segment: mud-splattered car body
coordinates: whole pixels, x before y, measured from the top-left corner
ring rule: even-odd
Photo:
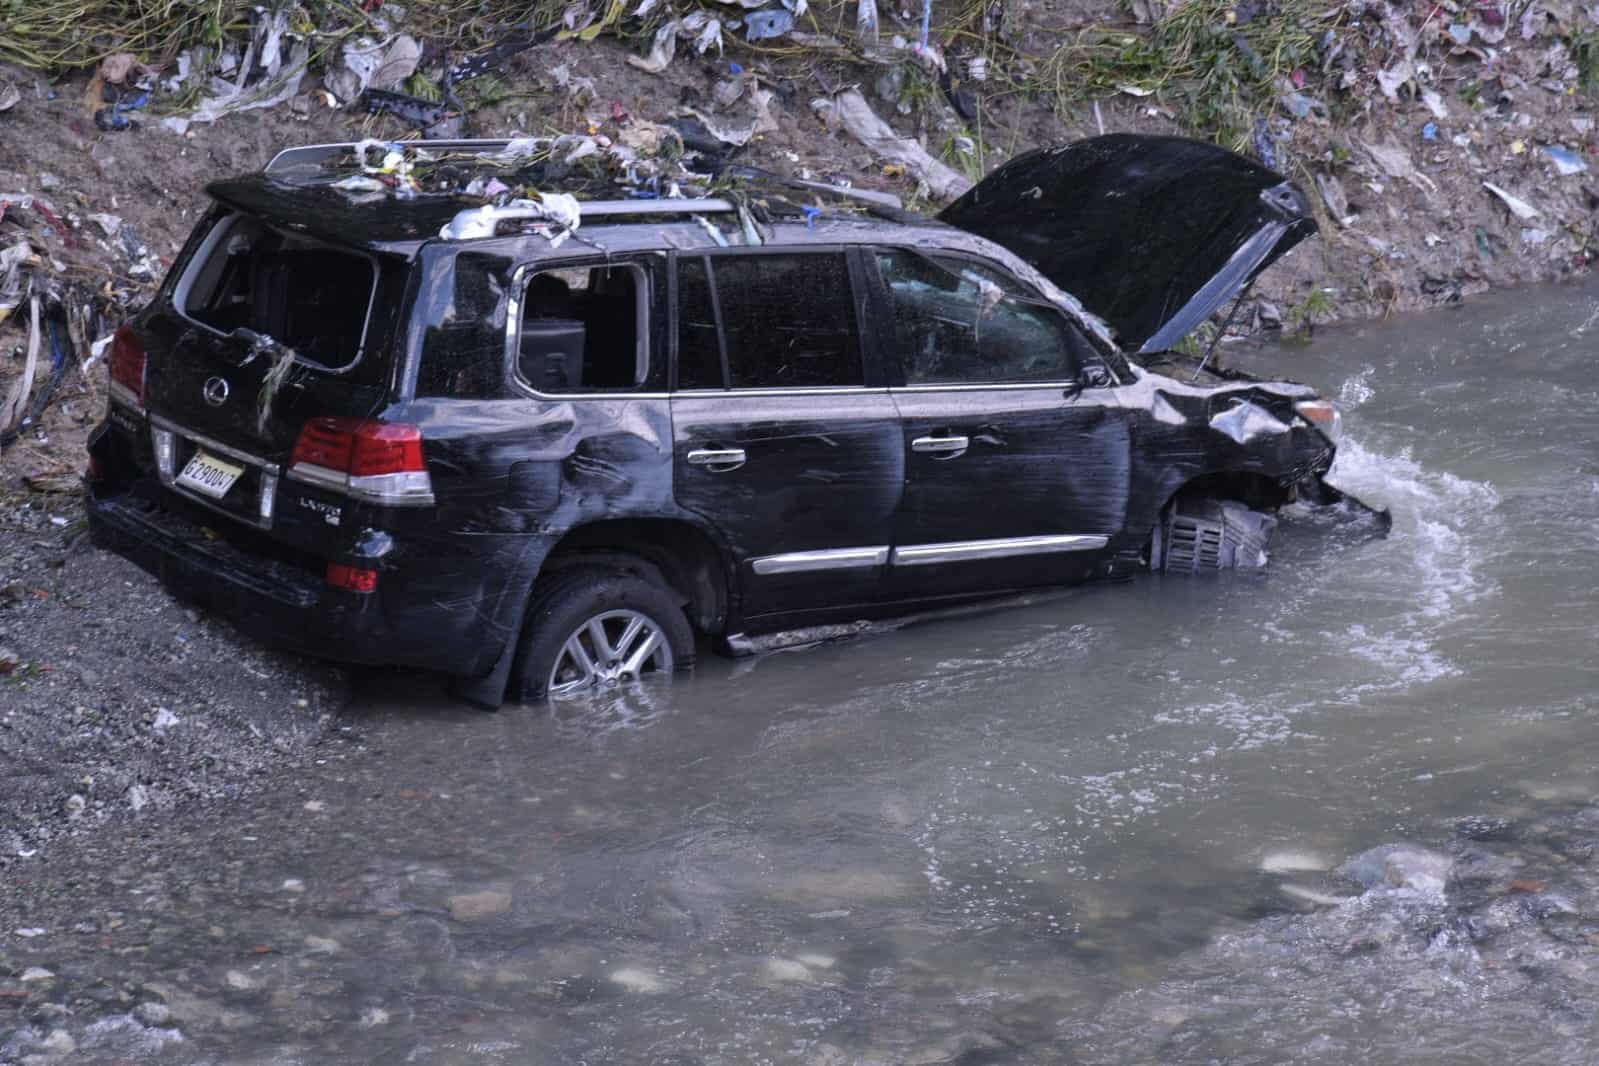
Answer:
[[[458,197],[361,197],[270,170],[210,187],[215,206],[178,257],[157,298],[120,333],[113,349],[113,402],[91,442],[91,521],[96,537],[263,638],[348,662],[418,665],[456,675],[467,698],[497,705],[527,654],[541,589],[569,574],[618,570],[666,590],[699,632],[729,638],[869,618],[1162,566],[1162,534],[1178,500],[1198,495],[1270,510],[1293,498],[1338,499],[1320,480],[1334,458],[1332,415],[1307,386],[1239,378],[1194,384],[1143,369],[1123,354],[1104,323],[1048,278],[1050,242],[1011,249],[977,234],[985,205],[969,196],[936,221],[815,210],[752,221],[747,210],[607,209],[575,231],[545,222],[461,240],[444,231],[466,206]],[[1200,320],[1314,225],[1283,179],[1221,152],[1266,185],[1276,237],[1244,223],[1248,255],[1222,254],[1231,279],[1174,283],[1159,299]],[[1144,335],[1174,343],[1146,298],[1123,318]],[[977,200],[1013,186],[1014,170],[979,186]]]

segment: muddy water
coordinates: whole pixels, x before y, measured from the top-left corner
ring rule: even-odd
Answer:
[[[871,635],[839,646],[703,667],[695,680],[624,703],[469,714],[417,677],[374,678],[363,691],[366,752],[329,754],[324,770],[251,809],[106,841],[19,877],[19,920],[38,935],[0,941],[0,1060],[60,1053],[73,1061],[543,1063],[1321,1062],[1598,1060],[1599,948],[1529,939],[1501,959],[1491,940],[1441,936],[1443,897],[1399,893],[1391,906],[1323,870],[1375,845],[1404,840],[1459,858],[1461,825],[1528,825],[1492,861],[1531,871],[1538,833],[1585,817],[1599,751],[1599,457],[1599,290],[1570,288],[1487,297],[1460,311],[1320,335],[1314,344],[1233,357],[1319,386],[1343,400],[1347,437],[1333,481],[1394,513],[1393,535],[1374,542],[1291,515],[1266,573],[1086,588],[1046,603]],[[1559,957],[1559,984],[1540,985],[1514,953]],[[1581,911],[1585,859],[1555,856]]]

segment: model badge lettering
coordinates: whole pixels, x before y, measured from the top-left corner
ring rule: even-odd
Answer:
[[[342,523],[342,508],[318,500],[301,496],[298,501],[300,508],[319,514],[327,525],[338,526]]]

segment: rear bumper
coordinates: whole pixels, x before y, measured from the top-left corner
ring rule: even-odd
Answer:
[[[172,594],[220,614],[249,636],[317,658],[363,664],[412,665],[443,670],[471,659],[444,647],[432,649],[425,660],[404,654],[407,641],[396,639],[376,594],[360,594],[327,587],[321,574],[305,566],[252,554],[223,540],[208,537],[199,525],[132,492],[92,497],[86,503],[94,543],[124,556],[157,577]]]

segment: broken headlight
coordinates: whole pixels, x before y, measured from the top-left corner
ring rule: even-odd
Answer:
[[[1329,440],[1337,444],[1341,436],[1341,414],[1332,402],[1322,399],[1298,402],[1294,406],[1296,413],[1318,429]]]

